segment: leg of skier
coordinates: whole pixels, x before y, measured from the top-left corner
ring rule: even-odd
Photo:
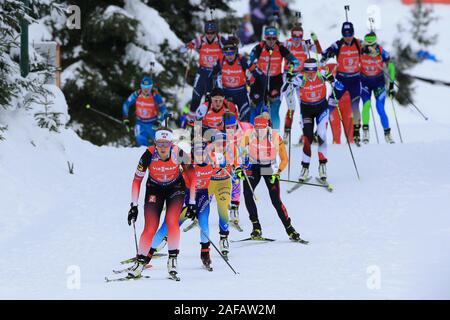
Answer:
[[[363,122],[363,137],[362,141],[366,144],[369,143],[370,138],[369,131],[370,112],[371,106],[371,100],[372,90],[369,81],[364,78],[362,78],[361,85],[362,83],[361,98],[363,102],[363,110],[362,114]]]
[[[325,102],[326,106],[325,104],[323,111],[316,117],[317,130],[319,146],[318,147],[319,169],[319,178],[326,181],[327,176],[326,172],[327,154],[327,129],[329,113],[327,102]]]
[[[253,230],[251,234],[252,237],[260,237],[262,234],[262,230],[259,221],[258,217],[257,208],[252,191],[253,188],[254,191],[261,178],[259,166],[257,165],[252,165],[251,171],[247,170],[246,172],[248,176],[248,181],[243,181],[243,186],[244,190],[243,190],[246,208],[249,214],[249,218],[253,225]],[[249,188],[248,182],[250,183],[252,188]]]

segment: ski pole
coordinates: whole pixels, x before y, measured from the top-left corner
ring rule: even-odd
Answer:
[[[280,181],[285,182],[293,183],[296,184],[300,184],[312,186],[321,187],[326,187],[324,188],[328,187],[326,185],[318,184],[307,182],[296,181],[287,179],[281,179],[280,177]]]
[[[391,101],[394,114],[394,115],[396,122],[401,143],[403,143],[403,141],[399,125],[397,116],[395,107],[394,102],[394,100],[392,99],[390,99]]]
[[[341,111],[339,106],[339,102],[336,98],[336,96],[333,88],[332,90],[334,99],[335,99],[337,104],[336,107],[337,108],[340,120],[343,127],[346,139],[350,152],[353,162],[356,172],[358,179],[359,180],[360,180],[360,176],[352,150],[348,137],[347,130],[343,121],[343,119]]]
[[[123,122],[97,109],[91,107],[90,104],[85,105],[86,109],[93,111],[119,124],[123,125]]]
[[[96,113],[101,115],[106,118],[112,121],[121,125],[124,125],[124,123],[116,118],[113,117],[97,109],[91,107],[90,104],[86,104],[86,109],[90,110]],[[130,128],[129,127],[125,125],[127,132],[130,132]]]
[[[377,128],[373,109],[371,106],[370,110],[371,109],[372,118],[374,127],[377,140],[377,144],[379,144],[379,140]]]
[[[413,103],[409,97],[405,96],[404,97],[408,100],[409,104],[410,104],[417,110],[426,121],[428,120],[428,116],[427,118],[418,107]],[[399,90],[399,87],[397,83],[395,81],[394,84]]]
[[[222,258],[227,264],[230,268],[236,275],[240,273],[236,272],[229,262],[227,260],[216,246],[206,234],[202,229],[200,229],[202,234],[205,236],[212,245],[214,248]]]
[[[134,236],[136,251],[136,255],[138,255],[138,246],[136,233],[135,222],[133,219],[133,224]]]
[[[254,190],[249,180],[248,176],[245,171],[244,169],[243,171],[245,179],[246,180],[249,187],[252,193],[253,197],[256,203],[257,202],[259,201],[255,194]]]
[[[291,130],[289,133],[289,144],[288,161],[288,179],[290,179],[290,175],[291,159]]]
[[[415,108],[426,121],[428,121],[428,117],[426,117],[418,107],[412,102],[410,98],[404,95],[404,96],[408,102],[410,104]],[[395,81],[393,81],[394,84],[397,89],[401,89],[400,88],[397,82]],[[389,74],[383,69],[384,74],[387,76],[389,76]]]

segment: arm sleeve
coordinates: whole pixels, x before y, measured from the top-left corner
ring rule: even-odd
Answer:
[[[333,44],[324,51],[323,50],[322,56],[322,60],[326,60],[333,57],[337,55],[338,47],[338,42],[334,42]]]
[[[156,104],[157,102],[159,113],[162,115],[160,116],[164,116],[167,112],[167,107],[164,102],[162,96],[159,94],[155,94],[154,97]]]
[[[137,98],[139,95],[138,91],[135,91],[129,96],[123,104],[122,109],[123,118],[128,118],[128,116],[129,108],[136,102]]]
[[[252,50],[249,57],[250,64],[252,64],[254,63],[256,59],[258,59],[261,53],[261,48],[259,44],[252,49]]]
[[[280,174],[286,167],[288,163],[289,159],[287,154],[285,145],[281,137],[282,136],[277,135],[277,139],[279,140],[278,145],[279,143],[279,153],[280,159],[279,170]]]
[[[280,51],[281,55],[289,61],[294,67],[294,69],[298,68],[300,64],[300,63],[298,60],[285,46],[281,45],[280,46]]]
[[[195,203],[196,195],[197,178],[195,172],[195,167],[192,165],[185,165],[186,166],[183,166],[184,170],[183,172],[183,176],[186,182],[186,185],[189,185],[189,203]]]
[[[133,205],[137,205],[138,203],[140,191],[141,183],[145,175],[147,169],[150,164],[151,160],[151,154],[147,149],[144,154],[141,157],[135,173],[134,178],[132,184],[132,192],[131,196]]]

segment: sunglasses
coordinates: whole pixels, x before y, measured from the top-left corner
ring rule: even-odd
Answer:
[[[207,35],[214,35],[217,33],[213,32],[206,32]]]
[[[277,37],[266,37],[265,39],[269,41],[273,41],[277,40]]]
[[[155,143],[156,147],[168,148],[169,147],[172,145],[172,142],[168,141],[159,141]]]
[[[230,51],[232,50],[228,51],[225,51],[223,52],[225,56],[231,56],[235,55],[235,51],[234,50]]]

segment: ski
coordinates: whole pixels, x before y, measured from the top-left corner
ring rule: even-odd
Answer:
[[[120,261],[120,264],[127,264],[132,263],[136,261],[136,257],[134,257],[124,260]],[[152,257],[153,258],[157,258],[155,259],[167,256],[167,254],[165,253],[154,253]]]
[[[230,221],[230,226],[231,226],[237,230],[237,231],[242,232],[243,232],[243,230],[239,224],[239,222],[237,221]]]
[[[299,238],[301,239],[297,240],[290,239],[291,241],[306,245],[309,244],[309,241]]]
[[[169,275],[168,279],[176,281],[180,281],[181,280],[180,277],[179,278],[176,271],[171,271],[170,273],[169,271]]]
[[[277,240],[269,238],[261,237],[250,237],[248,238],[247,238],[239,240],[234,240],[236,241],[231,240],[231,242],[235,242],[252,241],[263,241],[272,242]]]
[[[183,232],[187,232],[198,225],[198,221],[197,219],[195,220],[189,225],[183,229]]]
[[[325,186],[326,190],[330,192],[333,192],[334,188],[335,187],[331,184],[325,179],[326,180],[321,179],[318,177],[316,177],[316,179],[321,185]]]
[[[299,188],[303,185],[304,185],[303,182],[309,182],[312,177],[311,175],[310,177],[308,177],[305,181],[297,183],[290,189],[287,190],[287,193],[291,193]]]
[[[125,281],[136,280],[147,279],[151,277],[149,276],[131,277],[127,276],[126,277],[118,278],[111,278],[105,277],[105,282],[118,282]]]
[[[132,265],[131,267],[124,268],[124,269],[113,270],[111,271],[115,274],[118,274],[130,271],[133,267]],[[152,265],[150,264],[148,264],[144,266],[144,269],[148,269],[152,268]]]

